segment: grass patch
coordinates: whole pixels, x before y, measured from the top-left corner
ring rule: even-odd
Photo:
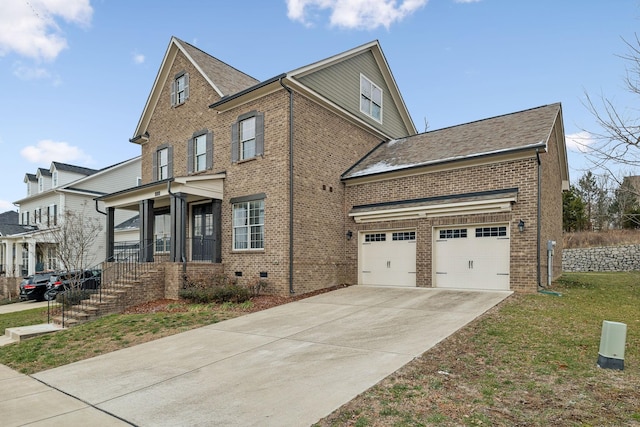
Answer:
[[[41,307],[28,310],[20,311],[13,313],[9,313],[0,315],[0,335],[4,335],[5,329],[9,328],[48,323],[47,322],[47,307]]]
[[[237,316],[239,313],[226,310],[215,309],[211,307],[200,306],[196,309],[183,312],[162,312],[156,313],[111,315],[55,333],[0,347],[0,363],[25,374],[30,374],[74,362],[163,337],[175,334]],[[42,323],[46,323],[46,308],[0,315],[0,328],[21,326]]]
[[[318,426],[350,426],[357,420],[367,420],[369,426],[410,425],[469,426],[512,426],[636,425],[640,419],[640,299],[640,272],[624,272],[620,273],[566,273],[554,286],[553,290],[563,293],[561,297],[541,294],[513,296],[361,395],[319,422]],[[624,371],[601,369],[596,366],[603,319],[627,324],[627,334]]]

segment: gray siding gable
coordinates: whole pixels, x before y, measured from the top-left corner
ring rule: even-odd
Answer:
[[[390,89],[386,83],[382,73],[371,51],[367,50],[359,54],[297,78],[301,83],[353,114],[374,127],[396,137],[406,136],[407,132],[397,106],[392,98]],[[382,124],[360,111],[360,74],[362,74],[383,90],[383,111]]]

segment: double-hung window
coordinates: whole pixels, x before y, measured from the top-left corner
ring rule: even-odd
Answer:
[[[159,150],[157,154],[158,158],[158,179],[160,180],[168,178],[168,147],[163,149]]]
[[[232,153],[231,158],[234,163],[239,161],[251,159],[264,154],[264,114],[254,111],[241,115],[232,126]]]
[[[188,140],[188,173],[194,173],[206,170],[212,169],[213,163],[213,133],[206,131],[207,130],[194,133],[192,138]]]
[[[155,152],[153,158],[153,162],[152,166],[153,172],[153,176],[155,180],[162,180],[170,178],[173,176],[173,151],[171,146],[165,144],[159,147]]]
[[[171,105],[176,106],[181,104],[185,102],[189,97],[189,74],[185,72],[181,72],[176,75],[172,83],[171,98]]]
[[[370,80],[363,75],[360,75],[360,110],[377,121],[382,123],[382,105],[383,93],[381,89]]]
[[[256,153],[255,122],[255,117],[251,117],[241,121],[239,124],[240,138],[240,158],[241,160],[250,158],[255,157]]]
[[[264,249],[264,199],[233,203],[233,250],[257,250]]]

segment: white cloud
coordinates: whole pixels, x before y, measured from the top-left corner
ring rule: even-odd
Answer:
[[[23,158],[32,163],[38,163],[47,165],[53,161],[64,162],[79,162],[83,164],[92,163],[92,158],[77,147],[72,146],[65,142],[58,142],[50,140],[41,140],[34,146],[28,146],[19,151]]]
[[[66,22],[85,27],[90,24],[93,12],[89,0],[2,0],[2,13],[0,13],[0,58],[11,52],[37,60],[54,60],[60,52],[68,46],[59,24],[60,19]]]
[[[141,64],[145,62],[145,55],[137,53],[134,52],[132,55],[133,62],[136,64]]]
[[[424,6],[428,0],[403,0],[398,4],[398,0],[287,0],[288,16],[291,20],[298,21],[308,26],[313,25],[310,21],[318,18],[308,16],[316,11],[330,10],[330,26],[357,29],[374,29],[382,26],[388,29],[391,24],[402,20]]]
[[[589,132],[585,131],[575,133],[566,135],[565,138],[567,149],[578,152],[585,153],[590,151],[589,146],[597,141],[595,139]]]
[[[23,80],[30,80],[45,79],[50,77],[50,73],[47,69],[37,66],[28,66],[19,61],[13,64],[13,74],[17,77]]]

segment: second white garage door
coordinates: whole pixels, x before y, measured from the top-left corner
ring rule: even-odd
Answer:
[[[434,253],[433,258],[434,286],[444,288],[486,289],[497,290],[510,290],[509,274],[510,252],[509,227],[505,225],[493,225],[486,225],[442,228],[434,230]]]
[[[394,231],[373,231],[360,233],[359,251],[360,283],[367,285],[404,286],[416,286],[416,230],[396,230]]]

